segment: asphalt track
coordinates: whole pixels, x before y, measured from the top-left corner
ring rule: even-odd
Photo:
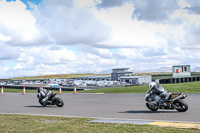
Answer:
[[[188,103],[189,107],[188,112],[178,112],[175,110],[159,110],[155,112],[148,110],[145,105],[144,96],[146,94],[68,94],[56,95],[64,100],[65,105],[61,108],[55,106],[51,106],[43,107],[38,103],[37,94],[29,93],[27,95],[23,95],[18,93],[7,93],[4,95],[0,95],[0,113],[17,114],[45,115],[51,115],[73,117],[85,117],[113,119],[128,120],[156,121],[169,122],[176,122],[193,123],[200,124],[200,94],[186,94],[189,96],[184,100]]]

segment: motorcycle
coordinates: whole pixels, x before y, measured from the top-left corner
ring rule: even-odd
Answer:
[[[42,95],[41,96],[39,92],[37,95],[38,100],[39,98],[39,103],[43,106],[45,107],[47,105],[55,105],[59,107],[62,107],[64,104],[63,100],[61,98],[55,97],[57,94],[58,93],[51,93],[48,99],[44,104],[42,101],[43,97],[44,98]]]
[[[164,106],[158,106],[158,102],[161,98],[155,94],[154,95],[151,91],[151,93],[146,93],[145,98],[147,108],[153,111],[157,111],[158,109],[162,109],[171,110],[175,109],[180,112],[184,112],[188,110],[188,104],[184,101],[182,100],[184,99],[188,96],[186,95],[185,95],[181,92],[175,92],[171,94],[166,102],[164,102]]]

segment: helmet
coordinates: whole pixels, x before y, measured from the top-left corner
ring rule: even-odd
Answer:
[[[156,87],[156,83],[155,82],[151,82],[150,84],[149,82],[149,87],[150,89],[154,89]]]
[[[44,88],[41,87],[37,88],[38,93],[40,93],[40,91],[44,90],[42,89]]]

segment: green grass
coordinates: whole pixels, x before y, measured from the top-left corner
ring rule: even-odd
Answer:
[[[147,89],[148,91],[148,86],[144,85],[146,86],[140,86],[126,87],[113,87],[109,88],[97,89],[91,90],[79,91],[82,93],[146,93]]]
[[[141,86],[123,87],[115,87],[99,89],[89,90],[82,91],[78,91],[78,93],[146,93],[149,88],[148,85],[143,85]],[[161,84],[163,87],[171,92],[176,92],[193,93],[200,93],[200,83],[199,81],[197,82],[189,82],[185,83],[169,84]],[[7,93],[23,93],[23,89],[8,89],[4,88],[4,92]],[[37,91],[35,90],[26,90],[26,93],[37,93]],[[62,93],[73,93],[73,91],[62,91]],[[57,90],[51,90],[52,92],[56,93],[60,92]]]
[[[23,93],[23,89],[10,89],[4,88],[4,93]],[[26,93],[37,93],[37,90],[26,90]]]
[[[166,89],[172,92],[177,92],[192,93],[200,93],[200,81],[196,82],[183,83],[173,84],[163,84],[162,86]]]
[[[82,91],[82,92],[87,93],[145,93],[147,92],[149,88],[148,85],[143,85],[145,86],[140,86],[124,87],[119,87],[107,88],[91,90]],[[162,84],[163,87],[171,92],[176,92],[193,93],[200,93],[200,82],[189,82],[187,83],[168,84]]]
[[[40,116],[20,115],[0,114],[0,133],[6,133],[10,132],[19,133],[27,133],[31,132],[38,133],[87,133],[131,133],[135,132],[140,133],[161,133],[159,132],[166,133],[183,133],[200,132],[200,130],[198,129],[180,129],[169,127],[162,127],[146,125],[121,124],[109,123],[105,123],[89,122],[92,118],[70,118],[64,117],[44,116]]]

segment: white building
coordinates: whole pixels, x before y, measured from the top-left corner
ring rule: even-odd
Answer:
[[[120,78],[120,82],[124,82],[136,85],[137,84],[147,84],[151,82],[152,80],[152,76],[150,75],[143,75],[139,76],[121,76]]]
[[[131,76],[133,72],[127,71],[130,69],[128,68],[114,68],[116,69],[112,69],[111,78],[112,81],[120,81],[120,77],[125,76]]]
[[[96,82],[98,86],[100,84],[104,85],[105,83],[105,85],[110,84],[115,84],[113,83],[108,82],[109,81],[118,82],[116,81],[121,82],[125,83],[123,82],[129,83],[134,85],[141,84],[147,84],[152,81],[152,77],[151,75],[147,75],[133,76],[132,75],[133,72],[127,71],[130,69],[128,68],[114,68],[116,69],[112,69],[112,71],[111,76],[85,76],[76,78],[75,80],[80,80],[84,81],[88,83],[90,81],[99,81],[98,83]],[[105,82],[106,80],[107,82]]]

